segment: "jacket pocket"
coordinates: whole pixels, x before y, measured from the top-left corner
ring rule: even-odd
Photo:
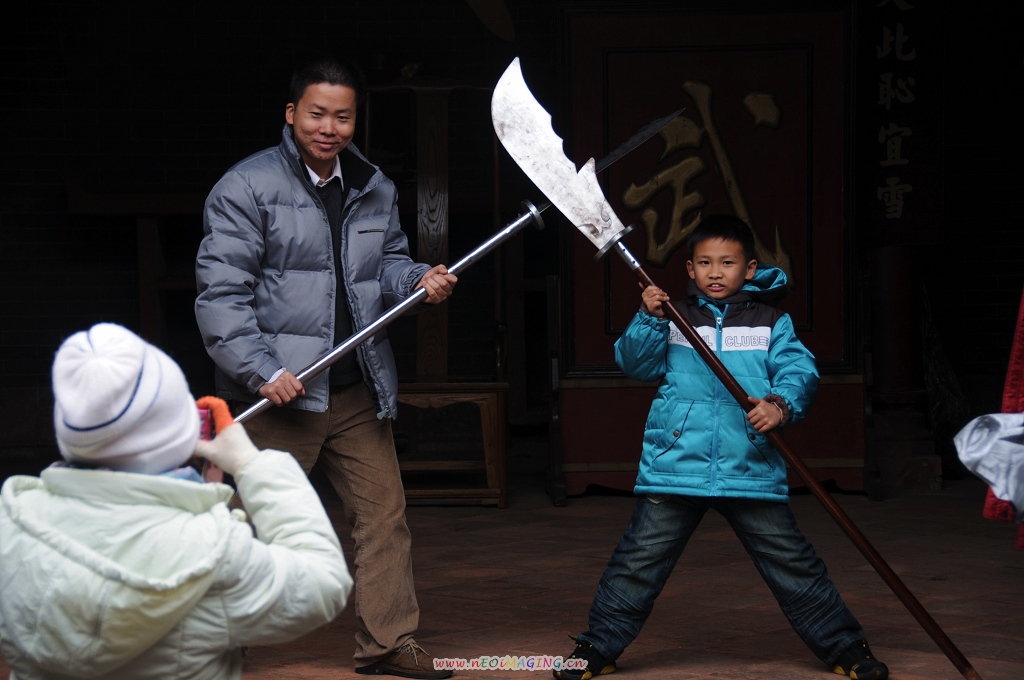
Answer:
[[[352,274],[352,279],[356,281],[373,280],[379,279],[384,259],[384,229],[367,225],[356,229],[348,243],[347,250],[349,269]]]
[[[765,434],[759,432],[755,429],[747,421],[746,428],[746,436],[753,450],[751,455],[756,456],[756,460],[763,463],[768,466],[769,470],[774,471],[775,467],[773,460],[775,457],[774,447],[769,443]]]
[[[653,413],[649,416],[644,437],[644,450],[650,455],[654,468],[672,471],[675,467],[673,461],[678,456],[669,456],[669,460],[662,460],[665,454],[677,448],[679,440],[684,430],[687,418],[693,405],[692,402],[677,402],[666,419],[662,413]]]

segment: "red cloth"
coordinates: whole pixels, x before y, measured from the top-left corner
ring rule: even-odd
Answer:
[[[1003,413],[1018,413],[1024,411],[1024,298],[1022,298],[1012,345],[1008,369],[1003,394],[1002,409]]]
[[[1004,388],[1002,406],[1002,413],[1024,413],[1024,295],[1022,300],[1018,315]],[[989,488],[983,511],[984,517],[997,520],[1014,520],[1013,505],[997,498]],[[1024,523],[1017,524],[1016,545],[1017,550],[1024,550]]]
[[[1015,513],[1012,504],[996,497],[991,488],[989,488],[985,500],[983,512],[984,517],[995,520],[1013,521],[1015,518]]]

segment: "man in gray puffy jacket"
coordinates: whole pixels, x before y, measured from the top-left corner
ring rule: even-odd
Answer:
[[[327,59],[302,68],[293,75],[281,144],[253,155],[232,167],[212,190],[205,205],[204,236],[197,257],[196,316],[207,350],[217,366],[217,395],[243,405],[265,396],[281,408],[269,409],[245,424],[256,446],[290,451],[308,474],[317,459],[343,502],[355,544],[357,633],[355,658],[356,672],[442,679],[452,672],[433,670],[433,659],[413,640],[419,613],[413,582],[404,494],[390,426],[397,407],[397,376],[393,353],[383,330],[315,379],[302,383],[293,375],[420,287],[427,288],[427,303],[437,304],[449,296],[457,280],[443,265],[432,267],[411,261],[407,240],[399,225],[396,187],[352,145],[358,104],[365,88],[356,67]]]

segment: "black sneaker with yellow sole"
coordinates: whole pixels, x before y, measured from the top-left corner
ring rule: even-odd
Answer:
[[[875,659],[866,641],[860,640],[844,650],[836,661],[832,670],[839,675],[849,676],[853,680],[888,680],[888,669],[886,665]]]
[[[591,643],[574,638],[569,637],[577,643],[575,649],[563,662],[564,667],[565,662],[583,660],[587,662],[585,668],[566,667],[553,671],[553,676],[559,680],[589,680],[596,676],[613,673],[616,669],[614,660],[609,661],[598,652]]]

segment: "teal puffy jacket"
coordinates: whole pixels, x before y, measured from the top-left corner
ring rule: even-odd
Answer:
[[[785,463],[776,449],[748,423],[745,412],[673,324],[640,310],[615,345],[616,362],[628,377],[643,381],[661,381],[647,420],[635,492],[641,494],[741,497],[784,502],[789,498]],[[699,294],[692,282],[689,300],[675,304],[749,395],[774,400],[784,412],[786,424],[801,420],[814,397],[819,377],[813,356],[796,336],[791,318],[771,306],[784,295],[787,284],[785,274],[776,267],[759,265],[754,277],[733,297],[718,302]]]

